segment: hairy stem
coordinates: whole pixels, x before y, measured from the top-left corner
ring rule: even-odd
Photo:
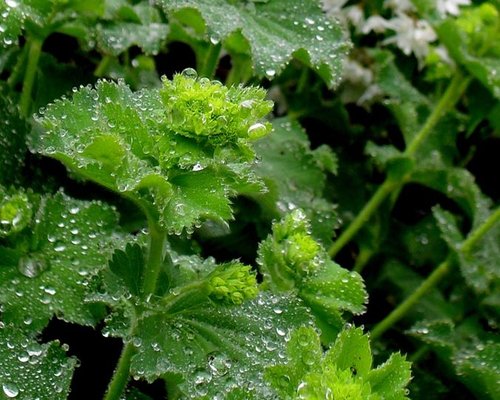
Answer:
[[[158,278],[163,259],[163,251],[166,238],[166,232],[155,224],[156,223],[149,222],[149,236],[150,234],[149,252],[145,272],[143,284],[143,292],[146,296],[155,292]]]
[[[451,257],[448,257],[445,261],[440,264],[422,283],[417,289],[386,317],[376,325],[370,334],[371,339],[374,340],[380,337],[384,332],[390,328],[406,314],[427,292],[436,286],[438,282],[440,282],[443,277],[447,275],[451,267]]]
[[[220,54],[222,46],[220,42],[215,45],[210,46],[204,63],[199,72],[201,76],[207,77],[211,79],[214,78],[219,59]]]
[[[27,117],[30,111],[33,86],[37,70],[39,58],[41,53],[42,45],[42,41],[36,38],[30,38],[26,45],[29,46],[28,55],[28,63],[25,72],[22,91],[20,101],[20,108],[21,114],[25,117]]]
[[[124,346],[119,360],[112,379],[109,384],[107,391],[104,397],[104,400],[118,400],[122,398],[123,391],[124,391],[129,379],[130,371],[130,367],[131,359],[135,352],[135,346],[131,342],[127,342]]]
[[[383,184],[379,186],[377,190],[368,202],[358,214],[356,217],[335,241],[328,250],[330,257],[335,257],[338,253],[356,234],[375,212],[381,204],[399,184],[399,183],[389,179],[386,179]]]
[[[412,157],[424,142],[442,116],[454,106],[469,83],[471,78],[464,78],[460,72],[457,72],[449,84],[446,90],[420,130],[408,145],[403,155],[407,157]],[[404,182],[407,176],[403,176],[399,181],[395,181],[391,178],[387,177],[383,184],[379,187],[372,197],[347,228],[332,245],[328,251],[331,258],[335,257],[338,253],[358,232],[366,223],[386,198],[397,188]]]
[[[404,316],[427,292],[433,288],[450,272],[452,265],[452,257],[450,254],[447,259],[438,266],[421,284],[415,291],[386,317],[375,326],[371,333],[371,338],[376,339],[378,338]],[[460,247],[462,252],[468,252],[476,242],[480,240],[500,219],[500,208],[499,208],[491,214],[484,223],[468,235]]]

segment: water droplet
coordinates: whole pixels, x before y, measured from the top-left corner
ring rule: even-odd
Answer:
[[[48,263],[46,260],[27,256],[24,256],[19,259],[18,265],[18,269],[20,273],[29,278],[35,278],[48,268]]]
[[[249,138],[256,139],[266,135],[267,131],[267,129],[265,125],[261,123],[255,123],[248,128],[248,132]]]
[[[9,398],[14,398],[19,394],[19,390],[17,386],[15,384],[11,383],[4,383],[2,386],[3,391],[5,395]]]
[[[180,73],[184,76],[188,78],[195,79],[199,76],[198,75],[196,71],[192,68],[186,68]]]

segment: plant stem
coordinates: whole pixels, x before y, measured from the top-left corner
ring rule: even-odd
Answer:
[[[375,326],[371,333],[371,338],[375,339],[381,336],[384,332],[390,328],[406,314],[425,294],[439,283],[443,277],[447,275],[451,268],[453,260],[452,255],[449,255],[445,261],[441,263],[415,291],[386,317]],[[460,247],[462,252],[468,252],[476,242],[482,238],[500,219],[500,208],[497,208],[486,220],[483,224],[469,234]]]
[[[429,116],[423,126],[408,145],[402,157],[412,157],[432,131],[436,124],[445,113],[454,106],[469,83],[471,79],[470,77],[464,78],[462,74],[458,71],[449,84],[447,89],[440,99],[438,103]],[[372,197],[356,217],[328,250],[330,257],[334,258],[343,247],[351,240],[370,218],[391,192],[397,188],[404,182],[408,174],[395,181],[388,176],[384,182],[377,190]]]
[[[468,236],[466,240],[462,243],[461,248],[462,253],[468,253],[476,243],[478,241],[500,220],[500,206],[489,216],[485,222],[472,232]]]
[[[28,50],[27,46],[24,46],[19,56],[10,76],[9,77],[7,81],[8,86],[12,89],[15,88],[20,79],[21,76],[25,70],[24,68],[26,63],[26,58],[29,50]]]
[[[21,115],[27,117],[29,113],[31,105],[31,101],[33,86],[37,70],[38,63],[41,52],[42,46],[42,41],[36,38],[29,38],[26,45],[29,46],[28,55],[28,63],[25,72],[22,91],[20,101],[20,107]]]
[[[150,237],[149,252],[144,276],[143,287],[143,292],[146,296],[155,293],[158,276],[162,266],[164,245],[166,238],[166,232],[155,224],[156,223],[149,222],[149,233]]]
[[[434,127],[442,116],[454,106],[469,83],[471,79],[470,77],[465,78],[460,71],[457,71],[438,103],[420,130],[407,147],[404,153],[405,156],[413,156],[420,147],[427,137],[431,134]]]
[[[368,202],[346,229],[337,239],[328,250],[330,257],[334,258],[338,253],[355,235],[368,220],[380,205],[399,183],[389,179],[386,179],[383,184],[379,186],[377,190]]]
[[[112,379],[108,386],[107,392],[104,397],[104,400],[119,400],[128,382],[130,373],[130,367],[131,359],[135,352],[135,346],[130,342],[125,344],[123,349],[119,360]]]
[[[386,317],[376,325],[370,334],[371,339],[374,340],[378,338],[398,321],[420,300],[422,296],[434,287],[450,271],[451,263],[451,257],[448,257],[445,261],[441,263],[417,289]]]
[[[220,42],[215,45],[211,46],[210,47],[207,54],[204,65],[201,67],[199,72],[201,76],[207,77],[213,79],[215,75],[216,70],[222,46]]]
[[[108,55],[104,55],[94,72],[95,77],[100,77],[104,76],[113,58],[114,57],[112,57]]]

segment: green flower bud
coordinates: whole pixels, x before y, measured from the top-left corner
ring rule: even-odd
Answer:
[[[319,265],[314,259],[315,259],[320,250],[320,246],[310,235],[303,233],[299,233],[291,236],[286,243],[286,250],[285,254],[286,262],[294,266],[296,271],[303,275],[308,275],[316,271]]]
[[[192,69],[186,69],[183,73],[175,75],[172,81],[164,79],[161,91],[162,99],[166,109],[167,120],[171,129],[178,134],[199,140],[207,140],[213,144],[237,143],[240,139],[255,140],[271,132],[273,126],[268,122],[259,121],[272,110],[273,103],[265,99],[266,91],[260,88],[252,87],[233,86],[229,88],[216,81],[211,81],[206,78],[198,78],[196,72]]]
[[[227,304],[241,304],[246,300],[254,298],[258,293],[258,289],[255,274],[250,267],[237,262],[222,265],[215,270],[209,277],[209,295],[211,299]]]

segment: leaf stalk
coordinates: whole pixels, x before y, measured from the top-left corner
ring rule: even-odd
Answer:
[[[36,38],[30,38],[26,44],[29,48],[28,53],[28,63],[25,72],[22,91],[20,101],[20,107],[21,115],[27,117],[30,111],[31,105],[31,101],[33,86],[37,70],[39,60],[43,43],[40,39]]]
[[[453,256],[451,253],[421,284],[417,289],[387,316],[375,326],[371,332],[371,339],[377,339],[386,331],[390,328],[406,314],[426,293],[437,285],[450,271],[453,264]],[[460,247],[462,252],[468,252],[472,247],[478,241],[500,220],[500,207],[486,219],[486,221],[469,234]]]
[[[412,157],[422,145],[427,137],[432,133],[433,129],[445,113],[454,107],[460,97],[470,82],[470,77],[465,78],[461,72],[457,71],[438,103],[422,127],[409,144],[403,154],[403,157]],[[363,208],[345,230],[330,247],[328,251],[329,256],[334,258],[344,246],[352,240],[352,239],[371,217],[383,202],[392,192],[403,184],[411,172],[397,180],[391,177],[387,177]]]

